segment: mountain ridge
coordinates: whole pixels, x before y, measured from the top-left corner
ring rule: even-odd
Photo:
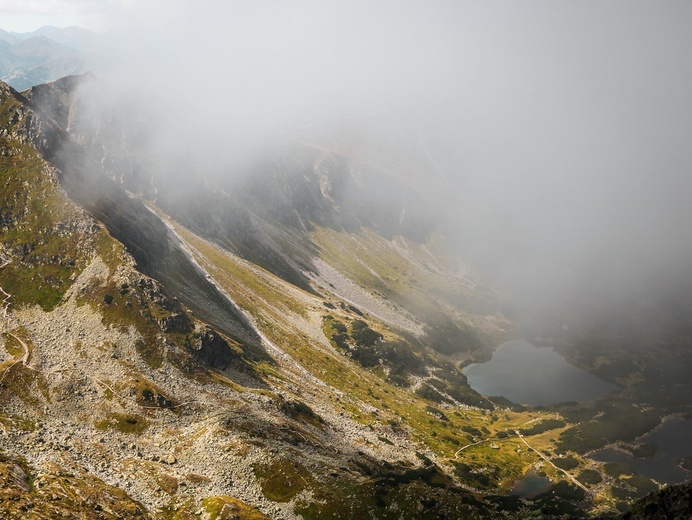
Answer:
[[[0,41],[6,42],[0,49],[0,79],[20,91],[35,85],[55,80],[68,75],[85,72],[86,57],[97,38],[97,33],[75,27],[63,28],[47,26],[32,32],[24,33],[17,33],[0,30]]]

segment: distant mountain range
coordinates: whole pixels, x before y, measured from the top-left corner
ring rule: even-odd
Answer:
[[[22,33],[10,32],[0,29],[0,79],[19,91],[72,74],[83,73],[86,69],[86,55],[97,43],[99,37],[98,33],[77,27],[62,28],[51,26],[46,26],[32,32]]]

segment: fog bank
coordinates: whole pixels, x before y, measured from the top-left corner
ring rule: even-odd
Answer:
[[[442,224],[464,254],[500,286],[521,295],[525,303],[587,298],[602,300],[626,292],[644,291],[686,279],[692,260],[692,234],[689,230],[692,152],[687,141],[692,134],[692,4],[685,2],[601,1],[570,2],[526,1],[499,2],[445,1],[317,2],[239,1],[203,4],[181,1],[125,5],[109,19],[113,30],[108,50],[95,63],[98,74],[138,89],[161,109],[164,119],[154,140],[162,147],[194,157],[202,172],[234,178],[245,173],[249,156],[262,153],[275,136],[289,136],[303,126],[343,118],[364,122],[382,117],[420,137],[449,183],[439,202],[449,206],[448,221]]]

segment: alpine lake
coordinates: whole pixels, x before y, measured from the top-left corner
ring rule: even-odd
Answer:
[[[518,404],[537,406],[569,402],[590,401],[604,396],[609,393],[618,389],[618,387],[568,363],[565,358],[549,347],[537,347],[525,340],[514,340],[501,345],[494,352],[491,360],[487,362],[471,364],[464,368],[463,372],[467,378],[470,386],[480,394],[488,396],[502,396]]]
[[[561,355],[549,347],[538,347],[524,340],[514,340],[503,344],[495,350],[490,361],[468,365],[463,371],[473,389],[485,396],[502,396],[518,404],[534,406],[551,405],[566,402],[579,402],[595,400],[617,390],[617,386],[607,382],[590,373],[572,365]],[[664,484],[672,484],[685,481],[692,476],[692,471],[687,467],[692,459],[692,452],[689,441],[692,437],[692,422],[676,416],[665,421],[656,429],[637,439],[636,444],[648,445],[652,452],[638,458],[625,450],[609,447],[593,452],[589,457],[602,462],[615,462],[631,467],[637,472]],[[528,497],[536,495],[549,487],[549,480],[531,472],[516,483],[510,494]]]

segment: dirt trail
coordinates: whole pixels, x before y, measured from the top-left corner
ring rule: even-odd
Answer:
[[[25,367],[34,370],[29,364],[30,350],[27,344],[19,337],[8,330],[5,333],[16,340],[21,345],[23,352],[22,356],[13,363],[5,370],[0,378],[0,383],[1,383],[14,366],[21,362]],[[0,306],[3,320],[2,329],[9,329],[9,324],[8,309],[10,304],[11,294],[7,293],[1,286],[0,291],[4,298]],[[0,253],[0,269],[5,267],[12,261],[1,252]],[[3,430],[7,433],[4,427]]]
[[[28,346],[23,339],[8,330],[4,333],[16,340],[22,347],[22,357],[17,360],[8,367],[7,368],[0,378],[0,384],[5,378],[5,377],[14,366],[18,363],[20,363],[30,370],[34,370],[36,369],[29,365],[29,357],[31,353]],[[10,306],[10,299],[13,296],[0,286],[0,292],[4,298],[0,306],[2,309],[2,314],[3,324],[2,328],[9,329],[9,321],[8,310]],[[0,270],[8,265],[9,265],[12,260],[0,251]]]
[[[8,306],[9,308],[11,295],[5,291],[1,286],[0,291],[4,298],[0,305],[2,309],[1,311],[4,319],[5,321],[7,318]],[[0,269],[5,267],[12,261],[1,252],[0,253]]]
[[[588,493],[590,491],[575,478],[565,470],[556,466],[553,462],[540,452],[531,446],[519,432],[518,430],[515,430],[516,435],[521,439],[528,448],[536,453],[543,460],[551,465],[556,469],[561,472],[569,478],[574,484]]]
[[[468,444],[462,447],[455,452],[455,458],[457,458],[461,452],[468,448],[486,442],[488,442],[492,439],[483,439],[470,444]]]

